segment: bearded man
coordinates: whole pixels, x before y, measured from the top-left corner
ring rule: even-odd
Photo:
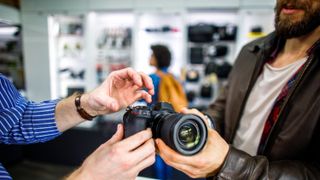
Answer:
[[[183,156],[175,152],[158,139],[156,141],[161,157],[170,165],[192,177],[213,177],[219,179],[320,179],[320,36],[320,0],[277,0],[276,8],[275,31],[269,35],[250,43],[243,48],[236,61],[228,80],[228,84],[222,94],[209,108],[207,113],[212,116],[216,123],[216,130],[209,129],[207,144],[201,152],[193,156]],[[186,113],[194,113],[206,119],[202,114],[195,110],[185,110]]]

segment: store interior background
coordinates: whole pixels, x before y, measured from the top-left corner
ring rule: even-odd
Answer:
[[[20,91],[29,99],[38,102],[48,99],[53,99],[65,97],[76,91],[90,91],[95,87],[113,70],[130,67],[148,74],[155,70],[149,65],[149,58],[151,54],[150,45],[157,43],[166,44],[170,49],[173,56],[170,71],[184,83],[184,87],[190,101],[190,107],[205,108],[210,102],[214,101],[219,92],[221,85],[227,81],[223,69],[219,69],[220,65],[228,64],[232,66],[237,54],[246,43],[273,31],[274,9],[275,0],[99,0],[0,0],[0,72],[9,77]],[[23,146],[0,145],[0,161],[5,164],[14,179],[56,179],[64,176],[76,167],[80,165],[84,158],[100,144],[106,141],[113,134],[116,124],[121,122],[123,111],[115,114],[100,117],[92,122],[87,122],[65,133],[57,139],[47,143]],[[193,27],[199,31],[199,27],[207,28],[212,27],[216,28],[211,40],[206,41],[192,39]],[[140,176],[154,178],[154,173],[151,167],[141,172]],[[191,179],[182,173],[174,171],[174,179]],[[220,46],[226,52],[221,55],[216,54]],[[221,76],[216,75],[222,72]]]

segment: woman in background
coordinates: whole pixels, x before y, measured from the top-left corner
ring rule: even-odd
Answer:
[[[148,105],[156,104],[155,103],[159,102],[159,87],[160,81],[161,79],[160,74],[164,74],[168,73],[168,69],[170,65],[171,61],[171,54],[167,46],[157,44],[151,46],[152,53],[149,61],[150,65],[155,67],[156,69],[155,73],[153,73],[149,75],[153,81],[155,93],[152,97],[152,103]],[[156,178],[163,180],[168,179],[170,179],[172,175],[172,167],[169,166],[165,164],[161,157],[157,155],[156,157],[156,161],[154,165],[156,170]]]

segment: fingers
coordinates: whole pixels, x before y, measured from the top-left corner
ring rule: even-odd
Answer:
[[[142,90],[138,92],[135,94],[134,100],[135,99],[136,100],[143,99],[147,101],[149,103],[153,102],[152,101],[152,96],[146,92]]]
[[[186,114],[194,114],[198,116],[204,120],[206,119],[206,118],[203,113],[202,113],[198,110],[194,108],[192,109],[183,108],[181,111],[181,113]]]
[[[141,75],[143,82],[144,86],[148,89],[148,93],[152,95],[154,95],[154,86],[152,80],[149,76],[142,72],[138,73]]]
[[[154,140],[152,139],[150,139],[147,141],[142,145],[133,151],[132,151],[131,155],[135,158],[132,160],[137,161],[142,160],[146,158],[148,156],[152,154],[155,154],[155,147]]]
[[[181,111],[182,113],[187,114],[204,115],[200,112],[200,111],[194,108],[192,109],[183,108]]]
[[[148,140],[152,138],[152,133],[150,129],[149,128],[146,130],[144,130],[123,140],[120,143],[119,141],[119,145],[123,147],[126,151],[131,151],[135,149]]]
[[[130,171],[131,172],[137,176],[139,172],[148,167],[152,165],[155,161],[155,153],[152,153],[132,168]]]
[[[122,79],[129,79],[133,80],[133,82],[137,85],[141,87],[143,85],[142,80],[142,79],[139,73],[135,71],[131,68],[125,68],[125,69],[117,71],[116,73],[116,77],[117,76]]]
[[[195,168],[191,165],[189,165],[187,164],[185,159],[188,159],[188,157],[186,157],[182,156],[174,151],[164,144],[162,140],[158,139],[156,141],[158,147],[159,153],[159,154],[161,157],[166,163],[167,164],[175,168],[180,171],[184,172],[185,173],[189,176],[192,177],[197,177],[193,174],[191,173],[195,172]]]
[[[135,71],[131,68],[126,68],[121,70],[115,71],[114,71],[110,74],[110,78],[111,77],[115,79],[124,81],[128,80],[132,80],[134,84],[138,85],[140,87],[143,85],[142,80],[139,73]]]
[[[166,145],[161,139],[156,139],[156,143],[159,151],[159,155],[166,161],[164,162],[171,163],[169,164],[176,162],[182,162],[187,165],[191,165],[191,167],[194,163],[194,162],[193,158],[187,157],[188,156],[183,156],[179,154]]]
[[[130,153],[130,157],[133,157],[129,160],[129,164],[134,164],[130,171],[136,175],[142,170],[147,167],[153,164],[155,160],[155,148],[153,139],[149,139],[149,140],[139,147]]]
[[[135,71],[131,68],[128,68],[127,71],[128,76],[133,80],[135,84],[141,87],[142,86],[143,86],[142,78],[141,77],[139,73]]]
[[[154,88],[152,80],[149,76],[142,72],[138,72],[134,70],[131,68],[127,68],[116,72],[116,76],[117,76],[122,79],[129,79],[133,80],[133,83],[137,85],[139,87],[143,87],[143,86],[147,88],[148,89],[148,93],[152,95],[154,94]]]

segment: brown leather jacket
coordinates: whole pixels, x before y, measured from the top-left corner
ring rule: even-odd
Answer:
[[[280,113],[277,123],[271,132],[265,148],[262,153],[257,156],[251,156],[244,152],[236,149],[230,145],[230,149],[224,164],[215,178],[220,179],[306,179],[320,179],[320,47],[316,47],[311,55],[312,60],[305,70],[297,85],[292,92],[289,92],[288,99]],[[257,40],[245,46],[241,51],[230,74],[227,87],[215,102],[209,108],[207,113],[216,119],[217,129],[228,143],[232,144],[249,94],[265,62],[274,50],[278,40],[274,33],[268,36]]]

